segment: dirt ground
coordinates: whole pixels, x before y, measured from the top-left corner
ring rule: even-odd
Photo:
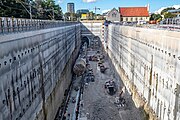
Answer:
[[[92,120],[144,120],[144,116],[142,111],[135,107],[135,106],[127,90],[126,89],[124,95],[123,93],[123,98],[126,100],[125,104],[121,105],[119,105],[115,104],[115,99],[119,94],[121,90],[124,86],[121,80],[115,71],[115,70],[107,56],[106,56],[104,60],[104,64],[108,69],[104,72],[106,73],[101,73],[96,61],[89,61],[89,63],[92,69],[95,76],[95,80],[96,81],[87,83],[84,89],[81,102],[82,104],[80,108],[80,119],[83,120],[87,120],[85,119]],[[114,80],[117,86],[117,92],[113,95],[109,95],[106,90],[104,86],[106,81],[110,80],[110,78]],[[93,50],[87,52],[88,55],[92,55],[96,54],[97,51],[91,51]]]

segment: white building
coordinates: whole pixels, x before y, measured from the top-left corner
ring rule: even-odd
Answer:
[[[112,10],[107,13],[106,20],[113,22],[120,22],[120,14],[118,10],[114,8]]]

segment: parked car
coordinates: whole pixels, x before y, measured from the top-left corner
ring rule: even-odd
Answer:
[[[137,24],[141,25],[146,24],[147,24],[147,22],[143,20],[139,20]]]
[[[151,20],[150,19],[149,24],[157,24],[157,21],[155,20]]]

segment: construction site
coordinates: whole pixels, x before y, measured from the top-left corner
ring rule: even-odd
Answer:
[[[180,120],[180,78],[179,74],[180,70],[180,55],[179,32],[176,30],[148,28],[144,27],[126,26],[114,23],[107,24],[103,21],[97,21],[66,22],[58,21],[35,20],[12,18],[4,18],[0,18],[3,24],[0,29],[0,105],[0,120],[159,120]]]
[[[59,111],[57,115],[55,120],[85,120],[145,120],[146,118],[145,112],[141,109],[136,108],[132,100],[131,95],[127,91],[121,79],[117,73],[108,56],[105,52],[102,46],[101,42],[96,39],[90,43],[89,47],[86,42],[82,45],[80,49],[80,53],[78,59],[77,59],[73,69],[74,75],[68,94],[63,107]]]

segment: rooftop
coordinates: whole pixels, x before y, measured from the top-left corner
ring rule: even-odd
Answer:
[[[180,13],[180,9],[175,9],[177,10],[169,10],[166,12],[175,13]]]
[[[121,16],[126,17],[148,17],[149,16],[148,9],[147,7],[119,7],[119,11]]]

